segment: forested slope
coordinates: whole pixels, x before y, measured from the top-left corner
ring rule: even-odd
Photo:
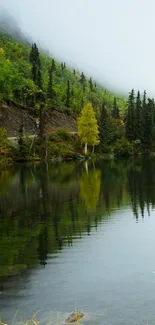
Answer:
[[[55,108],[66,109],[75,114],[79,113],[86,102],[92,102],[94,109],[98,112],[104,100],[108,109],[112,109],[114,99],[114,95],[95,83],[91,77],[87,79],[83,73],[71,69],[66,66],[65,62],[61,63],[45,54],[37,52],[39,53],[40,82],[37,83],[34,77],[33,64],[33,52],[31,47],[28,43],[16,40],[3,31],[1,24],[0,27],[0,101],[12,102],[20,104],[28,108],[31,107],[35,110],[38,110],[41,100],[47,108],[51,109]],[[117,98],[117,103],[121,111],[125,109],[126,101],[122,98]]]

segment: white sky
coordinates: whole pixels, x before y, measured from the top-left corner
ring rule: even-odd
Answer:
[[[4,6],[9,9],[14,16],[18,17],[18,21],[23,29],[33,37],[35,41],[40,40],[40,43],[45,45],[52,52],[55,57],[66,62],[91,76],[102,83],[108,88],[109,86],[120,91],[128,93],[131,88],[140,89],[142,92],[145,88],[150,96],[155,94],[155,0],[53,0],[0,0],[0,8]]]

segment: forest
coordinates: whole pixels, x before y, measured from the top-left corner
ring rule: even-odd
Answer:
[[[47,108],[59,108],[66,109],[76,114],[80,112],[86,102],[91,102],[96,111],[100,109],[103,100],[107,103],[108,109],[112,109],[114,98],[115,96],[99,85],[91,78],[87,78],[84,73],[68,68],[65,62],[59,62],[45,54],[39,52],[39,50],[35,42],[32,46],[22,42],[17,41],[0,30],[0,100],[11,101],[30,107],[36,110],[42,101]],[[121,110],[124,110],[125,106],[125,100],[122,98],[117,98],[118,104]]]
[[[19,147],[20,155],[25,158],[29,152],[29,157],[40,156],[40,148],[45,147],[45,141],[44,132],[45,128],[43,115],[46,110],[60,109],[72,115],[79,121],[79,115],[83,114],[84,108],[86,113],[83,122],[78,126],[79,130],[79,139],[72,139],[65,130],[59,130],[57,135],[49,134],[46,138],[46,154],[44,151],[43,156],[47,155],[47,148],[49,157],[54,155],[67,156],[76,156],[77,151],[83,154],[85,144],[85,155],[87,152],[87,144],[89,147],[89,153],[95,150],[96,154],[113,154],[116,156],[122,156],[135,155],[146,152],[154,151],[155,119],[155,104],[153,99],[147,97],[146,91],[141,95],[139,91],[136,95],[133,88],[129,94],[128,100],[117,96],[108,91],[94,80],[83,73],[70,68],[65,62],[59,62],[54,58],[37,47],[36,43],[31,44],[15,39],[0,28],[0,104],[6,103],[10,106],[14,104],[19,105],[28,111],[32,115],[34,119],[40,119],[40,127],[38,140],[33,142],[33,149],[29,140],[24,137],[22,125],[19,129]],[[5,146],[9,147],[5,130],[0,130],[1,134],[1,151],[10,154],[10,150],[5,150]],[[92,113],[88,116],[88,111],[86,108],[91,104]],[[57,149],[61,142],[63,154]],[[90,127],[90,115],[93,114],[92,124]],[[65,140],[66,149],[64,153],[64,138]]]

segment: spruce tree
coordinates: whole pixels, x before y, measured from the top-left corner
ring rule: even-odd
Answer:
[[[40,54],[37,45],[35,43],[31,45],[33,46],[32,47],[30,53],[29,59],[32,67],[31,69],[32,73],[32,78],[34,82],[38,87],[39,89],[35,98],[34,99],[34,103],[35,105],[35,100],[40,101],[40,102],[44,100],[42,82],[41,65],[40,58]]]
[[[151,149],[153,144],[154,136],[154,104],[153,102],[149,97],[148,102],[145,107],[146,107],[145,117],[144,132],[145,137],[144,140],[144,145],[145,149]]]
[[[39,78],[38,76],[38,72],[41,71],[41,67],[40,56],[38,48],[36,44],[34,44],[36,43],[32,44],[32,49],[31,47],[30,55],[29,59],[32,66],[31,72],[32,70],[32,76],[33,80],[35,83],[35,84],[39,86],[38,82]]]
[[[100,151],[102,152],[104,150],[104,146],[107,145],[110,139],[110,120],[109,115],[107,111],[105,103],[103,102],[99,119],[99,126],[100,142]]]
[[[52,65],[49,69],[48,74],[49,75],[48,80],[48,86],[47,93],[47,97],[50,101],[52,104],[54,97],[55,99],[55,91],[53,87],[53,74]]]
[[[126,124],[126,136],[129,141],[135,140],[136,137],[135,132],[135,99],[134,90],[133,88],[129,94],[128,105],[127,109]]]
[[[80,82],[82,86],[83,90],[83,92],[85,92],[85,88],[86,76],[85,78],[83,71],[80,77]]]
[[[145,136],[146,120],[147,104],[146,91],[144,90],[143,98],[142,103],[141,119],[141,140],[144,147],[145,147]]]
[[[38,69],[37,80],[37,84],[40,89],[42,89],[42,78],[41,71],[42,70]]]
[[[120,115],[119,117],[119,109],[117,105],[117,100],[115,96],[114,98],[113,106],[112,113],[112,117],[116,119],[119,119]]]
[[[91,93],[93,90],[93,84],[91,76],[89,81],[90,89]]]
[[[52,63],[51,68],[52,72],[56,71],[56,66],[55,61],[56,60],[52,59]]]
[[[136,100],[135,117],[135,138],[141,140],[142,142],[142,127],[143,129],[142,122],[142,105],[140,93],[138,90]]]

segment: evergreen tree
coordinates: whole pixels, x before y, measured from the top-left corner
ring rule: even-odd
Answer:
[[[40,56],[39,51],[36,44],[34,44],[36,43],[32,44],[32,49],[31,47],[30,55],[29,59],[32,67],[31,69],[32,73],[32,77],[34,82],[39,89],[37,92],[36,97],[34,97],[34,103],[33,103],[34,105],[36,100],[40,102],[44,100],[43,91],[42,80],[41,67]]]
[[[146,108],[145,116],[144,133],[145,136],[144,141],[144,145],[145,149],[151,149],[153,145],[154,135],[154,103],[149,97],[148,102],[145,106]]]
[[[135,99],[134,90],[133,88],[129,94],[128,105],[127,109],[126,124],[126,136],[129,141],[135,140],[136,139],[135,130]]]
[[[142,103],[141,119],[141,140],[144,147],[145,145],[145,132],[146,120],[147,104],[146,91],[144,90],[143,98]]]
[[[99,126],[100,142],[100,151],[103,151],[105,146],[109,143],[110,139],[110,120],[109,115],[107,111],[105,103],[103,102],[99,119]]]
[[[69,79],[67,83],[66,97],[66,107],[69,108],[70,106],[71,92],[70,88],[70,84]]]
[[[40,89],[42,89],[42,78],[41,71],[39,68],[37,76],[37,84]]]
[[[64,70],[64,66],[62,61],[61,66],[61,70],[63,71]]]
[[[85,92],[85,85],[86,79],[83,72],[82,73],[80,77],[80,82],[83,88],[83,92]]]
[[[93,84],[91,76],[89,82],[90,87],[90,91],[93,91]]]
[[[21,124],[18,135],[18,146],[19,150],[20,158],[26,158],[25,146],[24,133],[24,124]]]
[[[52,59],[52,63],[51,68],[52,72],[56,71],[56,66],[55,61],[56,60]]]
[[[87,154],[87,147],[88,145],[93,146],[97,145],[99,142],[98,134],[99,134],[98,126],[96,116],[95,118],[95,113],[91,104],[89,103],[83,108],[81,114],[78,119],[78,134],[81,141],[85,146],[85,154]]]
[[[117,105],[117,100],[115,96],[114,98],[113,106],[112,113],[112,117],[116,119],[119,119],[120,115],[119,117],[119,109]]]
[[[39,80],[38,73],[41,69],[40,55],[39,52],[37,45],[35,43],[33,44],[32,45],[32,49],[31,47],[30,55],[29,59],[32,66],[32,77],[34,82],[39,86],[38,83],[38,78]]]
[[[76,74],[76,70],[74,68],[73,73],[75,76]]]
[[[53,87],[53,74],[52,65],[49,69],[49,75],[48,82],[47,97],[50,101],[52,104],[52,102],[55,97],[55,91]]]
[[[141,140],[142,142],[142,127],[143,129],[142,122],[142,105],[141,101],[140,92],[138,91],[136,99],[136,103],[135,116],[135,136],[136,134],[135,138]]]

